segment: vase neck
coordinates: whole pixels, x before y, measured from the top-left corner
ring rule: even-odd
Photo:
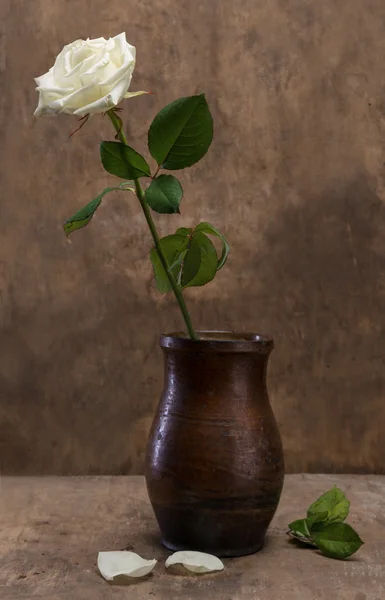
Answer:
[[[267,397],[266,386],[266,374],[268,355],[255,352],[246,353],[242,352],[237,353],[195,352],[184,352],[165,349],[165,387],[168,391],[184,389],[186,393],[211,395],[216,397],[231,396],[243,397],[252,402],[255,397],[260,401]]]

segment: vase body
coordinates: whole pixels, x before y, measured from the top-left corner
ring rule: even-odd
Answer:
[[[284,465],[281,439],[269,400],[266,385],[266,371],[268,358],[274,344],[270,337],[253,334],[239,334],[224,332],[199,332],[199,341],[193,341],[178,334],[161,336],[161,346],[164,352],[165,372],[164,388],[151,429],[147,448],[145,474],[149,497],[160,528],[163,545],[172,550],[196,550],[220,556],[239,556],[255,552],[262,547],[266,531],[278,505],[284,479]]]

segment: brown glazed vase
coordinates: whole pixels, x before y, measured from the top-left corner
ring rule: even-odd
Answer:
[[[263,545],[266,531],[278,505],[284,479],[284,465],[281,439],[269,401],[266,385],[266,373],[268,358],[273,346],[273,339],[262,335],[225,332],[199,332],[199,341],[193,341],[180,334],[161,335],[160,343],[165,357],[165,377],[164,388],[153,423],[148,443],[145,473],[148,492],[161,532],[163,545],[172,550],[197,550],[223,557],[246,555],[260,550]]]

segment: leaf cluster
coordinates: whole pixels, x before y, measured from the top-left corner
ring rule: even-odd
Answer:
[[[101,162],[108,173],[125,180],[120,186],[107,188],[66,222],[64,228],[67,235],[87,225],[101,204],[104,197],[108,192],[127,190],[136,193],[135,180],[149,177],[150,181],[142,199],[154,212],[166,214],[180,213],[180,204],[183,197],[183,187],[173,174],[158,174],[161,169],[176,171],[193,165],[205,155],[212,141],[213,135],[213,121],[204,93],[171,102],[156,115],[148,131],[148,146],[150,154],[157,161],[157,170],[153,176],[145,158],[125,143],[114,141],[102,141],[100,147]],[[167,260],[167,270],[156,248],[151,249],[150,256],[158,289],[164,294],[172,289],[168,272],[172,274],[181,289],[193,286],[201,286],[212,280],[217,272],[225,263],[230,250],[229,245],[223,235],[213,226],[205,221],[194,228],[179,228],[176,232],[161,239],[160,245]],[[222,247],[219,257],[210,236],[219,239]]]
[[[349,524],[344,522],[349,513],[350,503],[343,492],[335,486],[333,488],[322,495],[308,508],[306,518],[301,519],[294,521],[288,525],[289,529],[289,536],[317,548],[325,555],[331,558],[340,559],[346,559],[358,550],[364,542]]]

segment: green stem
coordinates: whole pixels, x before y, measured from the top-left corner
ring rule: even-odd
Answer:
[[[143,191],[139,179],[135,179],[134,182],[137,196],[141,205],[143,212],[151,233],[156,251],[158,255],[169,281],[183,316],[189,335],[192,340],[197,340],[198,338],[193,328],[190,316],[183,295],[182,291],[178,285],[173,275],[169,270],[169,266],[167,260],[160,243],[160,239]],[[122,143],[127,145],[127,140],[123,130],[120,118],[115,113],[113,110],[109,110],[107,113],[117,133],[119,139]]]

